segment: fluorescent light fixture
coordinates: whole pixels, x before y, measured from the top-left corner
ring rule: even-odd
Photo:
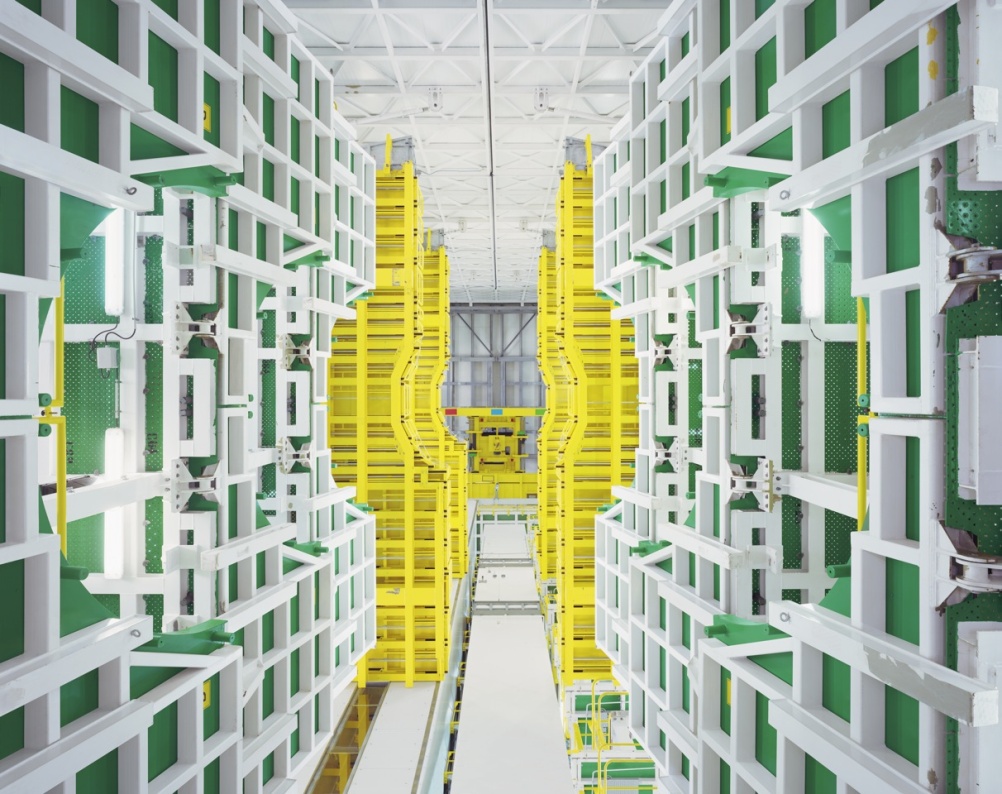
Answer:
[[[803,316],[810,319],[822,317],[825,301],[824,290],[825,272],[825,229],[811,212],[802,210],[801,254],[800,258],[801,272],[801,304]]]
[[[104,512],[104,576],[108,579],[122,579],[124,575],[124,512],[122,507],[116,507]]]
[[[104,437],[104,474],[110,479],[120,479],[124,474],[124,433],[121,428],[114,427],[106,429]]]
[[[103,223],[105,240],[104,257],[104,306],[106,314],[113,316],[120,316],[124,313],[125,237],[125,211],[119,208],[114,210]]]

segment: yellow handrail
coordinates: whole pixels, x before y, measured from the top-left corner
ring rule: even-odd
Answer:
[[[638,787],[633,784],[615,786],[609,787],[609,767],[612,764],[629,764],[642,765],[646,767],[653,767],[653,761],[649,759],[638,759],[610,759],[599,762],[597,773],[597,790],[596,794],[605,794],[609,791],[636,791]],[[652,789],[655,782],[652,778]]]
[[[65,417],[56,413],[54,409],[61,409],[64,405],[64,311],[65,279],[61,279],[59,296],[54,299],[53,306],[55,330],[54,341],[54,393],[48,407],[42,411],[42,416],[38,417],[39,423],[55,427],[56,436],[56,513],[55,530],[60,539],[61,552],[65,558],[67,551],[67,512],[66,507],[67,491],[66,434]]]

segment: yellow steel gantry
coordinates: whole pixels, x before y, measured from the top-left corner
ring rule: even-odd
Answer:
[[[538,409],[503,409],[481,408],[478,413],[464,413],[469,419],[467,438],[470,478],[470,497],[476,499],[531,499],[537,496],[538,474],[526,472],[527,451],[526,447],[525,417],[538,415]]]
[[[416,373],[416,409],[414,413],[419,443],[428,457],[440,466],[448,468],[449,497],[447,518],[450,538],[450,561],[453,577],[462,577],[466,572],[468,564],[467,519],[468,480],[465,445],[452,435],[445,423],[441,401],[441,388],[448,366],[450,350],[450,321],[449,262],[444,245],[432,248],[430,238],[424,252],[422,307],[424,311],[424,329]]]
[[[473,474],[491,474],[500,473],[511,474],[524,472],[527,455],[524,448],[526,436],[523,417],[511,416],[473,416],[469,418],[468,435],[468,447],[470,455],[470,469]],[[536,482],[531,482],[534,489]]]
[[[595,293],[593,270],[593,198],[590,144],[585,169],[567,162],[560,185],[557,204],[556,297],[556,335],[569,379],[567,406],[571,417],[562,434],[555,462],[548,455],[547,468],[555,463],[557,515],[556,593],[558,609],[553,641],[555,667],[562,693],[573,684],[612,678],[609,659],[595,646],[594,611],[594,530],[596,510],[611,500],[612,485],[629,485],[633,478],[633,462],[638,441],[638,372],[633,350],[631,324],[612,319],[609,302]],[[548,477],[541,461],[541,480]],[[550,343],[541,335],[541,345]]]
[[[546,409],[537,439],[538,480],[537,491],[540,534],[538,551],[540,575],[544,582],[555,581],[557,573],[558,526],[556,461],[563,436],[569,429],[570,376],[563,353],[561,339],[557,337],[557,270],[555,252],[543,247],[539,262],[537,332],[537,357],[546,391]]]
[[[370,681],[439,681],[446,674],[449,648],[451,573],[449,519],[449,466],[436,458],[416,416],[428,385],[418,383],[425,329],[424,296],[423,203],[413,163],[391,167],[392,142],[387,140],[385,165],[377,173],[376,292],[358,307],[355,321],[338,321],[332,346],[329,379],[329,444],[338,484],[357,486],[357,500],[376,509],[377,553],[377,644],[359,666],[358,682],[361,687]]]

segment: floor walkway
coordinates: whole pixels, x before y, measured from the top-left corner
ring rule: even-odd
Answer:
[[[558,703],[554,686],[541,615],[527,613],[526,605],[538,599],[524,524],[510,523],[486,528],[480,563],[453,775],[452,794],[574,794]]]

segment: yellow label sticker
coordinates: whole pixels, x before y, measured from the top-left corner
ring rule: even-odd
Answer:
[[[731,680],[729,677],[726,681],[726,705],[729,706],[731,705]]]
[[[930,60],[928,67],[928,72],[930,79],[935,80],[937,79],[939,71],[938,62],[934,60]]]
[[[726,109],[725,130],[727,134],[731,134],[731,108],[729,105]]]
[[[205,681],[203,684],[203,710],[208,709],[211,705],[211,691],[212,689],[211,685],[211,681]]]
[[[203,129],[207,132],[212,132],[212,110],[210,105],[206,103],[203,103]]]

